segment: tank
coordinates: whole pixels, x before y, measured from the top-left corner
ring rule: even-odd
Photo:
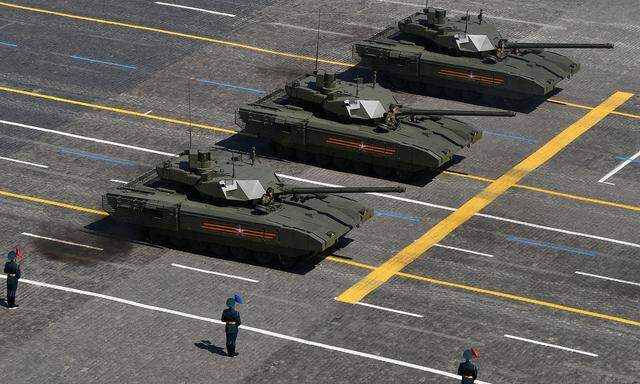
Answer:
[[[262,264],[277,263],[285,267],[293,265],[299,260],[323,253],[335,246],[350,231],[372,217],[373,209],[343,194],[373,192],[405,192],[405,187],[383,187],[315,188],[297,187],[283,183],[273,171],[246,159],[236,157],[225,161],[214,152],[188,150],[159,164],[156,168],[103,196],[103,208],[116,221],[142,226],[152,242],[161,243],[168,241],[177,247],[190,246],[199,252],[208,250],[221,255],[229,254],[239,259],[252,258]]]
[[[451,111],[403,108],[388,89],[382,87],[375,82],[365,83],[360,79],[353,81],[339,80],[331,72],[304,76],[287,84],[284,89],[277,90],[255,102],[241,107],[238,114],[243,131],[271,143],[280,156],[295,156],[303,161],[314,161],[322,166],[332,165],[342,170],[354,170],[361,173],[374,173],[381,177],[396,177],[402,180],[411,179],[416,172],[426,169],[438,169],[450,162],[456,153],[478,141],[482,135],[480,130],[446,115],[487,116],[514,116],[514,112],[502,111]],[[389,113],[392,107],[396,110],[391,119]]]
[[[545,50],[571,48],[581,49],[614,48],[612,43],[597,44],[585,43],[545,43],[511,42],[503,38],[494,25],[483,18],[482,11],[476,16],[466,15],[448,18],[445,9],[430,7],[426,8],[398,22],[397,27],[391,27],[366,40],[355,44],[352,50],[360,65],[380,72],[397,88],[451,98],[463,98],[469,101],[482,101],[482,96],[497,97],[499,101],[521,101],[534,98],[544,98],[550,94],[561,80],[568,78],[580,70],[580,64],[565,56]]]

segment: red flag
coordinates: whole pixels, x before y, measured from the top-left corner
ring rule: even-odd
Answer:
[[[477,359],[478,357],[479,359],[479,354],[477,350],[473,348],[471,348],[471,350],[473,357]]]
[[[18,246],[15,247],[15,252],[17,257],[19,261],[22,261],[24,258],[23,252],[20,250]]]

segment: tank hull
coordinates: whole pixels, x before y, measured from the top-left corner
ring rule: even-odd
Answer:
[[[283,199],[278,202],[278,209],[268,214],[261,214],[250,207],[232,206],[218,206],[194,200],[183,194],[160,190],[150,190],[147,186],[157,182],[157,174],[153,171],[123,187],[107,193],[103,198],[103,207],[110,215],[113,220],[144,227],[153,243],[168,241],[177,246],[189,245],[198,250],[209,250],[218,254],[230,254],[234,256],[253,256],[261,262],[267,259],[280,261],[287,264],[322,253],[333,247],[352,229],[372,217],[373,210],[350,198],[338,195],[309,195],[309,199]]]
[[[518,100],[548,96],[554,90],[558,83],[579,71],[580,65],[567,57],[553,52],[542,50],[529,50],[516,55],[512,54],[501,60],[490,62],[479,57],[449,55],[443,52],[430,51],[415,43],[402,40],[397,28],[391,27],[377,35],[354,45],[354,55],[361,65],[383,74],[397,87],[419,92],[432,93],[442,92],[446,96],[461,96],[477,97],[481,95],[491,95],[503,98]]]
[[[369,171],[379,173],[389,173],[394,170],[397,175],[408,175],[422,170],[440,168],[450,161],[456,153],[479,140],[482,135],[481,131],[461,121],[445,117],[429,118],[411,123],[409,117],[400,119],[399,127],[396,131],[381,132],[374,126],[335,121],[319,117],[301,108],[291,110],[282,99],[286,95],[281,91],[277,91],[254,103],[240,108],[239,116],[243,123],[243,131],[255,135],[264,140],[272,143],[280,155],[293,155],[302,160],[314,161],[324,166],[332,164],[340,168],[351,167],[358,171]]]

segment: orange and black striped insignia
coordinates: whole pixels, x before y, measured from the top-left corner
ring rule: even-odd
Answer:
[[[485,84],[490,85],[497,84],[497,85],[501,84],[505,81],[500,78],[496,78],[474,74],[473,72],[465,72],[444,68],[438,71],[438,75],[449,77],[471,81],[476,81]]]
[[[326,139],[326,143],[334,145],[340,146],[354,150],[365,152],[374,153],[385,155],[394,155],[396,152],[396,150],[379,146],[372,145],[361,142],[354,141],[336,138],[331,137]]]
[[[235,226],[218,224],[210,222],[202,222],[201,228],[205,230],[210,231],[225,233],[242,237],[258,238],[266,240],[272,240],[277,237],[277,233],[270,232],[259,230],[244,228],[240,225]]]

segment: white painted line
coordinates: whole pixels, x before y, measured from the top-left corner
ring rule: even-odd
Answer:
[[[171,265],[175,267],[191,270],[209,274],[232,278],[236,279],[255,283],[259,283],[259,281],[257,280],[252,279],[228,274],[211,271],[186,266],[178,264],[172,263]]]
[[[150,114],[150,113],[154,110],[150,110],[145,113],[143,114],[146,115]]]
[[[4,160],[22,164],[29,165],[42,168],[49,168],[48,166],[40,164],[30,162],[19,160],[14,159],[5,157],[0,157],[1,160]]]
[[[521,225],[534,228],[576,236],[594,239],[603,241],[632,247],[636,248],[640,248],[640,244],[599,236],[556,228],[507,218],[481,213],[477,213],[475,216]],[[456,208],[433,204],[401,197],[397,196],[380,193],[368,193],[368,194],[400,201],[450,211],[456,211]],[[282,178],[304,182],[317,185],[336,187],[342,187],[339,185],[317,182],[310,180],[277,173],[276,175]]]
[[[85,248],[99,251],[103,251],[103,249],[101,248],[91,246],[72,242],[53,238],[37,235],[29,233],[23,232],[22,235],[34,238],[42,239],[47,240],[54,242],[81,247]]]
[[[123,184],[127,184],[129,182],[115,179],[110,179],[111,183],[112,182]]]
[[[504,337],[508,338],[522,341],[554,348],[572,352],[582,354],[593,357],[598,357],[598,355],[592,353],[579,350],[565,347],[553,344],[550,344],[528,339],[505,334]]]
[[[382,310],[395,313],[402,314],[410,316],[419,318],[423,318],[424,316],[422,315],[394,309],[389,308],[370,304],[362,302],[357,302],[353,304],[355,304],[373,308]]]
[[[610,185],[615,186],[615,184],[610,182],[604,181],[602,183]]]
[[[640,283],[637,283],[629,281],[612,278],[593,274],[577,271],[574,273],[586,276],[608,280],[632,285],[640,286]]]
[[[449,246],[438,244],[436,244],[433,246],[449,249],[467,253],[493,258],[494,256],[492,255],[480,252],[468,250],[466,249]]]
[[[347,37],[353,37],[353,35],[349,34],[320,29],[320,30],[313,28],[306,27],[288,24],[276,22],[271,22],[266,24],[270,25],[294,29],[299,30],[308,31],[316,33],[319,31],[320,33],[327,34],[342,36]]]
[[[599,236],[541,225],[482,213],[477,213],[475,216],[487,218],[554,232],[594,239],[636,248],[640,248],[640,244]],[[177,154],[170,153],[104,140],[48,129],[8,121],[0,120],[0,124],[4,124],[44,132],[105,144],[151,153],[174,157],[178,157]],[[450,211],[452,212],[458,209],[444,206],[381,193],[368,193],[368,194],[404,202]],[[281,174],[277,174],[279,177],[308,183],[318,185],[337,187],[342,186],[332,184],[319,182],[292,176]]]
[[[244,325],[239,327],[247,331],[265,335],[280,339],[320,348],[369,359],[414,369],[458,380],[462,380],[460,376],[449,372],[376,355],[304,339]],[[88,296],[94,297],[131,306],[164,313],[220,325],[224,324],[222,321],[215,319],[150,305],[103,294],[35,281],[22,278],[20,281],[22,283]],[[491,384],[486,382],[475,380],[479,384]],[[0,275],[0,277],[6,279],[6,275]]]
[[[214,11],[198,8],[181,5],[161,2],[155,2],[155,4],[185,9],[197,11],[212,14],[223,16],[232,17],[236,17],[236,15],[234,14],[220,12]]]
[[[158,154],[166,156],[171,156],[176,157],[177,155],[171,153],[148,149],[136,146],[130,145],[94,138],[49,129],[37,127],[29,125],[12,122],[10,121],[0,120],[0,124],[3,124],[18,127],[29,129],[37,131],[50,133],[82,140],[126,148],[145,152]]]
[[[640,157],[640,151],[639,151],[631,157],[626,159],[611,171],[599,180],[598,181],[599,183],[603,183],[622,169],[635,160],[639,157]]]

